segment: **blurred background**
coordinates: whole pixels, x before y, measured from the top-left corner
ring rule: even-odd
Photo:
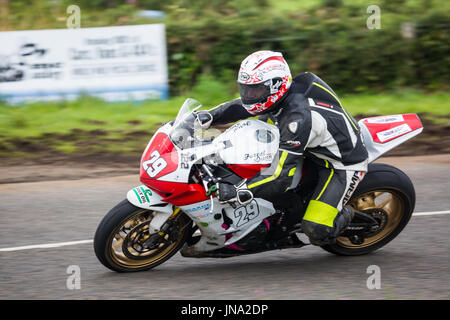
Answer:
[[[165,29],[168,93],[161,99],[118,101],[106,100],[83,93],[75,99],[62,99],[55,101],[29,101],[17,104],[4,99],[0,103],[0,165],[11,165],[21,159],[22,163],[55,163],[63,160],[93,164],[111,164],[126,163],[138,167],[139,158],[151,134],[161,123],[171,120],[186,97],[195,98],[208,108],[238,97],[236,78],[241,61],[252,52],[263,49],[282,51],[294,75],[307,71],[315,73],[334,89],[349,112],[358,119],[371,115],[419,113],[425,127],[424,133],[402,147],[392,151],[389,155],[408,155],[450,153],[450,97],[449,86],[450,64],[450,2],[445,0],[306,0],[302,1],[286,0],[79,0],[0,0],[0,31],[51,29],[67,29],[67,8],[72,4],[80,7],[80,29],[95,27],[163,24]],[[379,26],[373,29],[373,12],[367,8],[374,5],[379,7]]]

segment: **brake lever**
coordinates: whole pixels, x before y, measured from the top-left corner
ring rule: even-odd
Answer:
[[[206,195],[210,194],[210,200],[211,202],[210,209],[209,213],[212,213],[213,211],[214,202],[213,199],[212,192],[210,192],[210,188],[208,188],[208,183],[204,178],[203,181],[202,179],[203,183],[205,189]]]
[[[206,174],[209,179],[209,182],[207,179],[203,179],[203,184],[205,188],[205,190],[207,197],[209,194],[211,202],[210,211],[208,212],[212,213],[214,205],[213,194],[218,189],[217,185],[219,181],[220,180],[215,177],[214,177],[209,168],[206,164],[203,164],[202,167],[203,170]],[[210,187],[208,187],[208,183],[212,181],[214,185]]]

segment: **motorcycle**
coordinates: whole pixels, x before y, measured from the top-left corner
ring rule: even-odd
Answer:
[[[250,119],[237,122],[222,132],[212,128],[204,131],[198,117],[201,104],[192,99],[187,99],[174,120],[161,126],[152,137],[141,157],[140,168],[140,180],[143,184],[130,190],[125,199],[109,211],[99,224],[94,237],[94,250],[99,261],[109,269],[119,272],[130,272],[148,270],[166,261],[179,251],[183,257],[211,257],[222,258],[288,248],[298,248],[309,244],[301,229],[301,221],[317,181],[315,164],[305,159],[297,187],[286,192],[277,204],[253,196],[246,188],[239,189],[235,200],[223,203],[219,201],[217,195],[218,183],[229,183],[238,185],[260,172],[269,175],[274,173],[273,163],[277,163],[280,132],[277,127],[263,121]],[[363,140],[369,153],[368,172],[345,203],[354,209],[355,215],[349,226],[340,234],[335,243],[320,247],[333,254],[352,256],[366,254],[382,247],[395,238],[407,224],[414,210],[415,202],[415,191],[412,182],[404,172],[390,165],[373,162],[381,155],[423,131],[422,123],[415,113],[364,118],[358,122]],[[296,203],[291,205],[282,206],[287,203]]]

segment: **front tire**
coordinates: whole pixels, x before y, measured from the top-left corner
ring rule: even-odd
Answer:
[[[352,243],[349,238],[341,236],[336,239],[336,243],[322,246],[323,249],[333,254],[349,256],[363,255],[374,251],[382,247],[391,241],[402,231],[409,221],[414,210],[415,204],[415,191],[412,182],[406,174],[397,168],[386,164],[375,163],[369,165],[369,169],[366,175],[357,188],[347,204],[358,210],[371,215],[380,221],[381,228],[376,232],[366,237],[363,243],[359,244]]]
[[[155,213],[154,211],[142,209],[133,205],[125,199],[109,211],[100,223],[96,231],[94,238],[94,247],[95,253],[100,262],[106,267],[117,272],[132,272],[148,270],[155,267],[164,262],[174,255],[181,247],[190,235],[191,220],[184,213],[178,213],[171,222],[171,227],[165,233],[149,234],[149,224]]]

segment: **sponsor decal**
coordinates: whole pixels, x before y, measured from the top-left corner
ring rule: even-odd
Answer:
[[[250,79],[250,75],[248,73],[244,72],[240,72],[239,74],[239,78],[241,81],[245,81],[244,82],[249,80]]]
[[[299,141],[295,141],[289,140],[287,141],[286,142],[286,143],[291,145],[297,147],[301,145],[301,142]]]
[[[194,154],[185,153],[181,153],[180,159],[181,157],[180,164],[181,169],[190,169],[189,163],[190,161],[194,161],[196,159],[196,155]]]
[[[381,124],[388,123],[403,122],[404,120],[403,116],[401,115],[395,115],[391,116],[385,116],[370,118],[366,119],[367,124],[368,123]]]
[[[210,209],[210,205],[211,204],[207,203],[205,204],[191,208],[185,209],[183,209],[186,213],[190,213],[201,210],[208,210]],[[195,216],[198,218],[203,218],[203,216],[199,215]]]
[[[382,143],[388,140],[395,138],[404,134],[412,131],[412,130],[408,124],[402,124],[402,125],[380,132],[376,133],[378,138]]]
[[[296,133],[298,126],[297,122],[293,122],[289,123],[288,127],[289,129],[292,133]]]
[[[277,64],[273,65],[269,65],[262,69],[263,74],[264,73],[267,73],[273,71],[279,70],[280,71],[285,71],[286,69],[285,65]]]
[[[146,203],[150,203],[149,197],[152,196],[152,193],[150,189],[145,189],[142,187],[137,187],[139,188],[134,188],[133,190],[137,198],[141,204]]]
[[[251,154],[244,154],[244,161],[250,159],[256,162],[265,161],[272,161],[272,153],[266,153],[266,151],[264,151],[260,152]]]
[[[239,130],[245,127],[250,125],[250,121],[242,121],[240,122],[239,122],[234,125],[227,130],[228,132],[228,130],[232,130],[233,132],[234,133]]]
[[[207,212],[203,214],[198,214],[192,217],[197,220],[202,220],[212,215],[212,213]],[[214,223],[210,221],[209,223]]]
[[[343,204],[347,203],[347,202],[350,198],[359,182],[362,178],[364,176],[364,172],[358,172],[358,171],[353,174],[348,190],[347,188],[347,190],[343,200]]]
[[[0,82],[16,82],[23,81],[27,79],[33,79],[37,80],[42,79],[54,79],[59,80],[62,76],[62,71],[63,63],[59,60],[46,60],[50,49],[41,47],[39,44],[29,42],[25,42],[19,47],[16,53],[8,55],[3,55],[0,64]]]

